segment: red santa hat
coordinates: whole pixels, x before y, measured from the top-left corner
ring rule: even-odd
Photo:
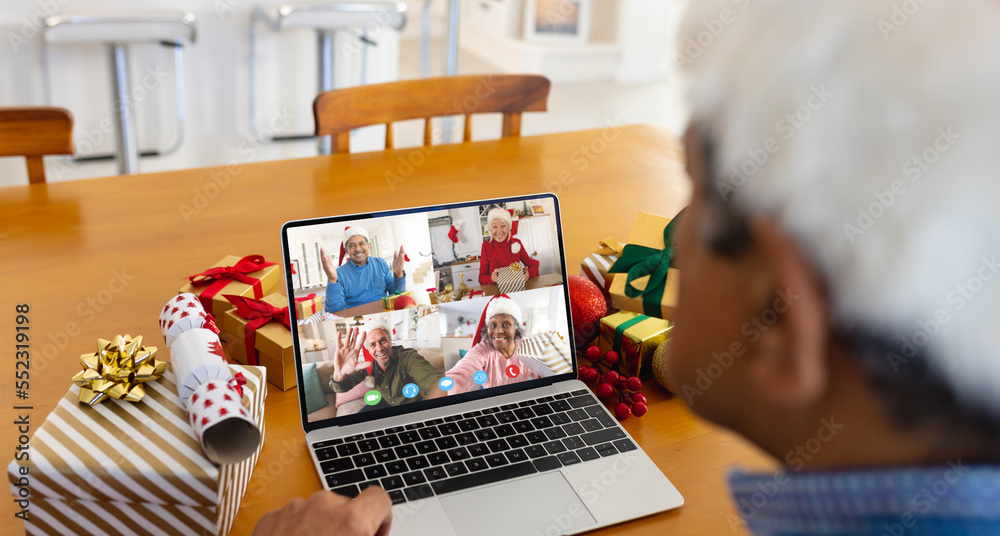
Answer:
[[[513,209],[492,208],[488,213],[487,218],[487,225],[492,225],[493,220],[498,219],[506,223],[509,231],[508,238],[511,244],[510,246],[512,254],[518,254],[521,249],[521,244],[519,240],[514,239],[517,229],[517,220],[513,219]]]
[[[357,226],[350,226],[345,228],[345,230],[340,248],[340,253],[338,266],[343,264],[347,257],[346,254],[346,244],[349,239],[355,236],[360,236],[364,237],[366,241],[370,242],[370,238],[368,232],[363,227]]]
[[[521,312],[520,307],[506,294],[499,294],[492,297],[488,303],[481,316],[472,345],[473,346],[477,345],[482,339],[482,332],[488,321],[493,317],[499,314],[509,315],[513,318],[517,326],[522,328]]]

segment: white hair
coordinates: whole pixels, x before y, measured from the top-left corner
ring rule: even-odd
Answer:
[[[1000,414],[1000,325],[1000,264],[1000,100],[1000,3],[992,0],[874,2],[870,0],[700,0],[691,2],[681,30],[680,60],[684,67],[693,125],[712,144],[707,188],[729,202],[730,209],[749,217],[770,216],[797,242],[823,276],[829,289],[834,324],[891,334],[899,357],[912,347],[923,347],[931,372],[940,377],[962,404]]]

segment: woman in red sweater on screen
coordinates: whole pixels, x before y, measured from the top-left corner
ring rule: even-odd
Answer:
[[[512,214],[506,210],[499,208],[494,208],[489,211],[487,219],[489,225],[491,240],[483,242],[481,252],[479,284],[486,284],[497,283],[499,271],[503,269],[509,269],[511,264],[518,262],[522,263],[525,280],[539,276],[539,262],[531,258],[519,240],[512,237]]]

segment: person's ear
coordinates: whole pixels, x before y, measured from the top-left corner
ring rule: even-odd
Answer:
[[[828,353],[828,303],[823,284],[796,244],[769,219],[751,222],[751,231],[757,255],[756,265],[760,270],[760,291],[754,293],[761,308],[757,315],[765,329],[759,329],[759,339],[753,344],[748,373],[758,392],[776,406],[799,407],[817,402],[825,393],[829,382]]]

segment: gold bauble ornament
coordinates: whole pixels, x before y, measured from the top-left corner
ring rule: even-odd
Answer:
[[[673,387],[668,369],[668,364],[670,352],[669,348],[671,339],[667,338],[655,349],[652,361],[652,368],[656,382],[664,388],[672,392],[676,392]]]

